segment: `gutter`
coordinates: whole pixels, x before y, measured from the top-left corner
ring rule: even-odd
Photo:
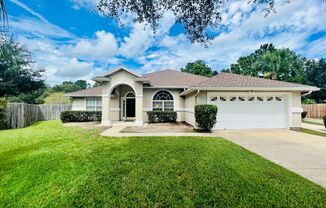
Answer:
[[[309,92],[301,94],[302,97],[310,95],[312,92],[312,90],[309,91]]]
[[[302,91],[317,91],[320,89],[316,87],[278,87],[280,88],[274,87],[191,87],[181,93],[180,96],[184,96],[196,90],[218,91],[246,91],[244,92],[251,91],[255,91],[259,92],[260,91],[267,91],[265,92],[273,91]]]

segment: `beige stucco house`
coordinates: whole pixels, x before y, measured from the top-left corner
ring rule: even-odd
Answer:
[[[173,70],[166,70],[140,75],[124,67],[117,67],[106,74],[102,76],[94,77],[93,80],[101,83],[101,86],[67,94],[67,95],[73,99],[72,110],[79,110],[102,111],[102,125],[109,126],[114,122],[132,120],[135,124],[140,125],[147,121],[147,111],[161,111],[172,110],[177,112],[177,121],[182,122],[187,122],[195,127],[194,106],[198,104],[214,104],[218,106],[217,122],[214,129],[287,129],[301,127],[301,97],[319,89],[311,86],[265,79],[228,73],[221,73],[211,78],[196,75]]]

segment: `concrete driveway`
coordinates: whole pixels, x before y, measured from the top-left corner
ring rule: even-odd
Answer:
[[[302,176],[326,188],[326,137],[316,136],[298,132],[282,130],[276,131],[271,130],[259,131],[223,131],[214,132],[215,134],[233,142],[253,152]]]

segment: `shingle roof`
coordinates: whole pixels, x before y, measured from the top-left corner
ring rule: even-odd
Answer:
[[[165,70],[164,70],[156,72],[145,74],[144,77],[148,78],[150,82],[150,85],[155,87],[156,86],[181,87],[185,87],[196,86],[205,81],[209,79],[208,77],[201,76],[183,72],[169,69]]]
[[[273,80],[241,75],[229,73],[221,73],[211,78],[178,71],[168,69],[156,72],[145,74],[143,77],[149,79],[151,87],[155,87],[188,88],[190,91],[196,88],[249,88],[247,89],[258,88],[274,90],[284,88],[290,88],[287,90],[303,90],[301,89],[310,90],[319,90],[316,87],[307,85],[293,83]],[[66,94],[66,96],[75,97],[100,96],[102,95],[102,87],[97,87]],[[187,89],[184,93],[186,93]]]
[[[198,85],[200,87],[229,87],[240,88],[244,87],[263,88],[281,88],[288,87],[290,88],[295,87],[293,88],[300,87],[313,87],[311,86],[287,82],[267,79],[255,77],[241,75],[229,73],[221,73],[203,82]]]
[[[102,87],[100,86],[98,87],[90,88],[83,90],[78,91],[70,93],[67,93],[66,96],[73,97],[85,97],[89,96],[87,97],[94,96],[102,96]]]

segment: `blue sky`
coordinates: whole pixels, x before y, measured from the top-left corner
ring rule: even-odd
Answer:
[[[121,19],[125,27],[121,28],[115,19],[109,19],[99,15],[96,9],[97,0],[6,0],[10,22],[11,36],[16,40],[25,45],[33,54],[38,66],[46,69],[44,76],[48,84],[53,85],[66,80],[89,79],[94,76],[102,73],[118,65],[125,65],[141,74],[154,71],[170,68],[178,70],[188,62],[200,59],[204,61],[215,70],[220,70],[235,62],[239,57],[250,53],[264,43],[273,43],[280,48],[287,47],[309,58],[315,58],[326,57],[326,4],[321,0],[295,0],[289,2],[285,0],[278,0],[276,6],[277,14],[271,14],[266,17],[262,7],[257,7],[242,0],[232,0],[227,2],[222,9],[222,22],[218,28],[209,30],[216,35],[208,49],[199,44],[191,44],[183,33],[182,26],[174,24],[174,15],[168,11],[161,21],[156,35],[153,34],[151,29],[143,24],[133,22],[132,14],[127,14]]]

